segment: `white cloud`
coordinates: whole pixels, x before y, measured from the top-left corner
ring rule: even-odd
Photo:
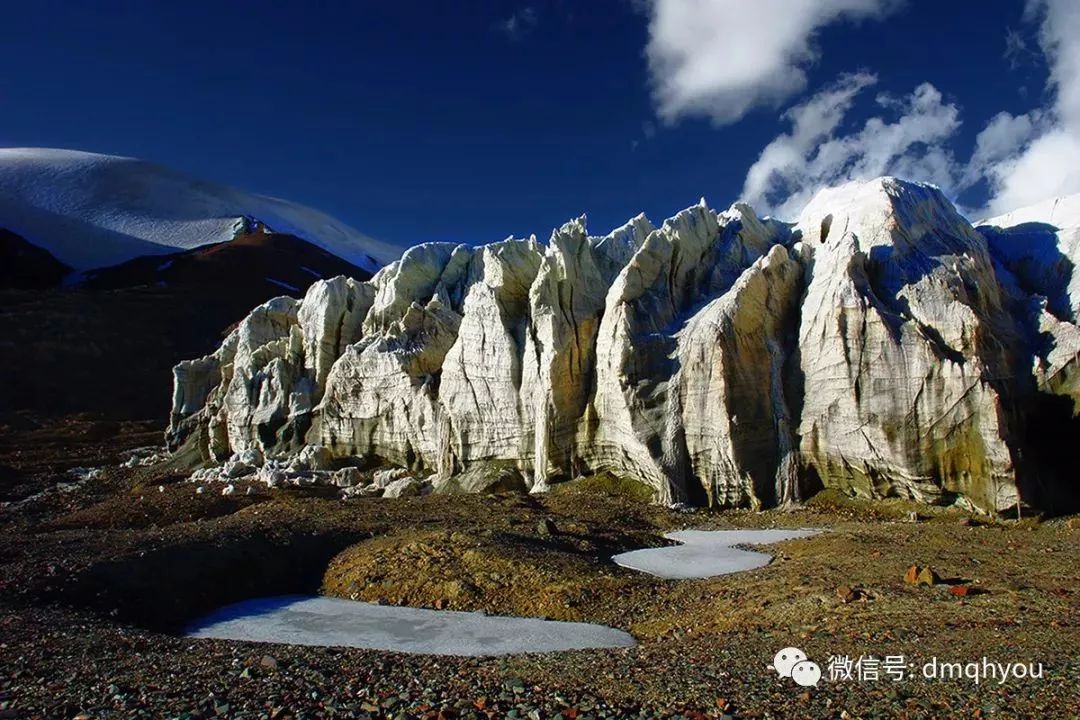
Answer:
[[[782,115],[792,127],[769,143],[746,175],[743,196],[761,212],[772,212],[781,217],[793,218],[817,190],[830,185],[887,174],[936,183],[954,198],[978,185],[990,191],[985,206],[967,213],[972,217],[988,217],[1058,196],[1080,193],[1080,3],[1075,0],[1027,0],[1026,20],[1039,23],[1039,45],[1049,64],[1048,105],[1017,115],[1001,111],[977,135],[975,147],[967,162],[959,162],[947,148],[960,124],[958,107],[944,101],[939,90],[925,82],[906,97],[877,96],[878,113],[859,128],[849,129],[842,126],[858,95],[877,80],[869,74],[847,75]]]
[[[1005,49],[1003,55],[1004,59],[1008,61],[1012,69],[1016,69],[1021,66],[1026,62],[1037,56],[1028,46],[1027,42],[1022,33],[1012,28],[1006,28],[1005,43]]]
[[[965,173],[966,183],[987,179],[992,196],[981,214],[995,215],[1052,197],[1080,192],[1080,4],[1073,0],[1027,0],[1026,18],[1040,21],[1039,44],[1050,65],[1049,87],[1053,99],[1049,106],[1016,116],[1000,112],[977,137],[976,149]]]
[[[977,137],[970,170],[975,171],[1006,159],[1019,147],[1030,141],[1037,133],[1042,120],[1042,113],[1036,112],[1014,116],[1007,112],[1001,112],[992,119]],[[973,181],[978,177],[971,177]]]
[[[1050,63],[1051,71],[1051,84],[1057,94],[1055,106],[1061,121],[1075,127],[1080,125],[1080,4],[1072,0],[1028,0],[1027,11],[1029,16],[1042,18],[1040,33],[1040,44]]]
[[[508,18],[501,21],[496,25],[497,29],[509,39],[515,41],[520,39],[537,25],[538,20],[537,11],[528,5],[517,10]]]
[[[1019,152],[985,169],[986,174],[992,184],[993,194],[985,209],[975,214],[985,217],[1001,214],[1051,198],[1080,192],[1080,139],[1075,128],[1061,126],[1053,129],[1039,136]]]
[[[756,106],[777,107],[807,87],[805,67],[819,56],[813,40],[821,28],[839,21],[880,18],[899,5],[901,0],[651,0],[647,53],[658,116],[669,122],[686,115],[706,116],[721,125],[734,122]]]
[[[884,114],[871,117],[861,127],[844,134],[838,132],[858,95],[877,81],[876,76],[862,73],[840,77],[838,81],[785,113],[784,117],[791,122],[791,131],[775,138],[762,152],[747,174],[742,196],[760,212],[770,212],[782,218],[793,218],[819,189],[854,179],[866,179],[888,174],[918,178],[946,186],[954,179],[956,162],[939,143],[952,135],[960,125],[958,107],[944,101],[940,92],[928,83],[921,84],[909,95],[902,97],[879,95],[875,102]]]

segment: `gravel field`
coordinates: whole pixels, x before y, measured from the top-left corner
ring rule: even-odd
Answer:
[[[678,512],[644,504],[634,486],[596,479],[565,485],[544,496],[470,496],[340,500],[333,491],[252,489],[223,497],[215,485],[202,492],[165,466],[119,468],[125,447],[146,444],[154,428],[73,420],[56,427],[7,425],[0,441],[0,628],[0,718],[578,718],[661,717],[806,718],[1067,718],[1080,716],[1080,523],[1074,518],[985,521],[955,511],[891,502],[874,505],[821,494],[796,511]],[[179,632],[188,621],[226,603],[259,596],[315,592],[382,603],[601,623],[631,632],[640,644],[633,648],[485,658],[461,658],[183,638]],[[815,527],[827,532],[762,548],[776,557],[765,567],[725,577],[697,580],[665,580],[618,567],[609,558],[618,552],[670,543],[661,536],[672,529]],[[1042,663],[1041,678],[926,679],[923,667],[935,658],[941,662]],[[818,687],[804,688],[768,669],[776,651],[796,645],[821,666],[824,676]],[[903,656],[904,677],[833,678],[829,672],[861,657]],[[931,587],[904,582],[909,566],[931,567],[939,580]],[[87,481],[69,470],[78,466],[105,468]]]

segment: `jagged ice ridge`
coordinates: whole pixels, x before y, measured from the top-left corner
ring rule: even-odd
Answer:
[[[380,458],[443,482],[474,468],[514,466],[533,492],[584,473],[607,471],[647,482],[658,500],[728,506],[785,505],[823,486],[867,497],[897,496],[999,512],[1019,505],[1055,506],[1075,495],[1045,471],[1051,464],[1028,430],[1040,423],[1073,423],[1080,339],[1070,272],[1077,246],[1060,227],[1039,230],[1056,251],[1034,256],[1015,251],[1016,238],[1008,228],[975,229],[933,186],[884,178],[822,191],[792,224],[760,218],[744,203],[717,214],[701,202],[654,228],[643,215],[605,236],[589,236],[582,217],[555,230],[547,244],[515,238],[483,246],[425,244],[413,248],[366,283],[343,277],[316,283],[301,300],[280,296],[255,309],[212,355],[176,366],[169,445],[197,448],[201,457],[218,464],[247,450],[274,457],[321,445],[337,458]]]

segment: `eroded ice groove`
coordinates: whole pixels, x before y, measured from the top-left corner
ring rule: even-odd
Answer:
[[[469,656],[485,656],[598,648],[632,647],[637,643],[627,632],[600,625],[500,616],[488,616],[478,613],[386,606],[329,597],[281,596],[249,600],[226,606],[196,621],[185,632],[190,637],[319,646],[350,647],[422,654]]]
[[[737,548],[736,545],[764,544],[807,537],[818,534],[820,530],[806,529],[792,530],[769,529],[765,530],[720,530],[714,531],[686,530],[667,533],[663,537],[683,543],[679,545],[630,551],[613,556],[613,561],[620,566],[654,575],[666,579],[682,579],[705,578],[753,569],[767,565],[771,559],[770,554]]]

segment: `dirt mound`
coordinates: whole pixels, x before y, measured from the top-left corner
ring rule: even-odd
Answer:
[[[615,581],[605,548],[594,537],[564,535],[546,536],[502,533],[428,532],[404,531],[362,542],[345,550],[331,561],[323,580],[323,594],[366,601],[442,609],[479,610],[489,613],[578,621],[587,619],[583,608],[591,607],[593,616],[605,597],[615,599],[626,590],[626,581]]]

